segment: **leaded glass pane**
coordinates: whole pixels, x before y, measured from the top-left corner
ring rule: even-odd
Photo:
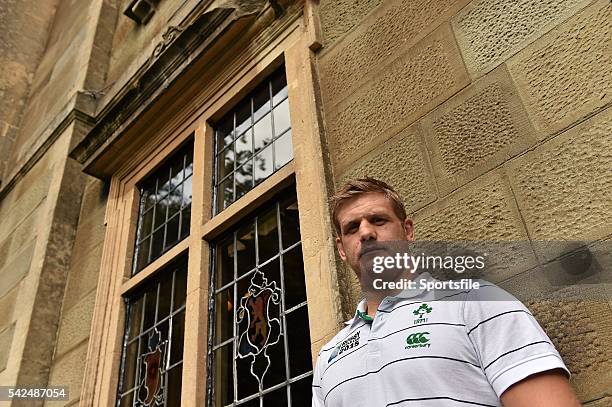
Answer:
[[[174,277],[173,298],[173,312],[185,306],[186,296],[187,276],[186,272],[184,273],[175,273]]]
[[[261,264],[275,255],[279,252],[278,229],[276,207],[274,207],[257,217],[258,251],[259,264]]]
[[[214,125],[216,145],[215,184],[216,202],[215,213],[220,212],[288,162],[293,158],[290,127],[289,104],[287,97],[287,87],[284,68],[280,68],[258,86]]]
[[[292,406],[297,407],[297,406],[310,407],[312,398],[312,376],[309,376],[290,384],[290,392],[291,396]]]
[[[234,174],[236,190],[236,199],[238,199],[252,189],[253,185],[253,161],[251,157],[245,164],[238,168]]]
[[[274,124],[274,129],[277,135],[284,133],[290,127],[289,104],[287,99],[274,108],[273,112]]]
[[[267,114],[256,123],[254,127],[255,153],[259,151],[272,142],[272,138],[273,134],[272,129],[272,118],[271,114]]]
[[[289,349],[310,349],[309,329],[307,308],[303,306],[286,315],[287,331],[288,335],[288,345]],[[291,377],[295,377],[312,370],[311,360],[311,356],[309,352],[290,352],[290,356],[289,365]]]
[[[273,105],[276,106],[287,97],[287,82],[284,70],[280,70],[276,76],[273,76],[271,82],[273,98]]]
[[[164,162],[158,169],[139,184],[140,197],[139,217],[134,257],[133,274],[137,273],[172,247],[189,234],[190,212],[192,196],[192,190],[193,142],[189,142],[181,148]]]
[[[252,270],[255,266],[255,240],[254,223],[249,221],[245,226],[238,230],[236,237],[237,275],[239,277]]]
[[[189,235],[190,226],[191,218],[190,220],[191,208],[191,204],[189,204],[184,207],[181,212],[180,233],[180,241]]]
[[[217,304],[215,316],[215,343],[223,343],[234,336],[233,327],[233,322],[232,324],[234,309],[234,289],[233,288],[226,289],[215,295],[215,303]]]
[[[167,398],[167,407],[181,407],[181,392],[182,370],[182,364],[174,367],[170,369],[168,373]]]
[[[216,126],[217,140],[217,153],[224,149],[232,143],[234,136],[234,115],[228,115],[222,120],[218,122]]]
[[[308,405],[311,398],[310,388],[306,388],[304,379],[308,379],[312,371],[310,356],[310,340],[301,248],[297,209],[295,197],[290,197],[266,206],[253,217],[245,220],[219,238],[213,245],[215,253],[213,290],[214,318],[212,325],[211,369],[214,373],[210,396],[214,406],[242,405]],[[301,398],[289,401],[289,394],[295,394]]]
[[[242,164],[245,160],[251,157],[253,153],[251,128],[249,128],[246,132],[239,136],[238,137],[235,142],[235,146],[236,160],[238,165]]]
[[[218,402],[218,404],[223,406],[231,403],[234,398],[233,365],[233,353],[232,345],[230,344],[216,350],[214,353],[214,357],[217,362],[215,366],[214,376],[218,379],[215,382],[215,392]]]
[[[292,246],[300,240],[300,231],[299,220],[298,203],[294,198],[285,200],[280,205],[280,211],[283,248],[288,248]]]
[[[269,112],[271,108],[270,91],[270,81],[264,81],[253,93],[253,110],[254,114],[253,120],[257,121]]]
[[[254,158],[254,180],[255,184],[257,184],[268,178],[273,172],[273,152],[272,147],[268,147],[262,151],[257,154]]]
[[[234,200],[233,190],[234,186],[234,177],[230,175],[229,177],[222,181],[220,185],[217,186],[217,195],[218,199],[217,202],[217,206],[220,210],[224,209],[230,205]]]
[[[275,151],[276,160],[275,161],[275,170],[283,166],[290,161],[293,157],[293,149],[291,131],[290,129],[276,140],[274,147]]]
[[[264,406],[284,406],[288,405],[287,398],[287,392],[285,388],[281,388],[264,395]]]
[[[284,254],[283,257],[284,283],[286,291],[294,294],[285,297],[285,305],[286,309],[290,309],[306,301],[306,292],[305,281],[303,272],[304,268],[303,264],[301,246],[297,246]]]
[[[180,406],[181,379],[182,372],[186,284],[186,258],[182,257],[149,281],[135,293],[126,298],[126,329],[122,354],[121,371],[117,400],[117,406],[144,407],[161,407]]]

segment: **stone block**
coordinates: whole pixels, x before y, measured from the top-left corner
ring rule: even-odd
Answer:
[[[595,240],[609,236],[612,231],[612,174],[610,170],[612,159],[612,107],[585,122],[559,135],[509,164],[510,178],[515,195],[531,239],[536,240]]]
[[[69,308],[63,307],[55,353],[56,357],[60,356],[77,345],[86,340],[89,336],[94,307],[95,297],[95,291],[90,291],[90,293],[83,298],[76,304]]]
[[[539,266],[503,282],[502,287],[524,302],[554,298],[565,300],[583,300],[605,302],[612,297],[612,251],[609,250],[612,240],[604,240],[595,242],[588,242],[588,246],[583,242],[579,245],[575,242],[545,241],[531,241],[531,246],[539,258]]]
[[[612,379],[612,349],[608,344],[612,342],[612,322],[610,309],[606,301],[590,301],[582,300],[568,301],[556,300],[548,300],[527,302],[526,306],[530,309],[545,331],[561,355],[572,375],[572,384],[580,400],[586,400],[603,397],[609,390]]]
[[[12,241],[12,235],[10,234],[3,239],[5,240],[0,241],[0,269],[5,265],[9,255]]]
[[[527,236],[523,227],[509,186],[505,175],[500,171],[495,171],[482,176],[444,198],[430,205],[414,214],[415,228],[415,237],[420,240],[466,240],[497,241],[524,240]]]
[[[502,281],[534,267],[536,259],[533,252],[521,250],[522,256],[516,256],[517,251],[524,247],[524,244],[511,242],[526,242],[527,235],[524,229],[505,174],[498,169],[477,179],[442,199],[416,212],[413,217],[416,240],[457,240],[468,241],[468,248],[479,252],[478,242],[490,242],[501,241],[508,242],[507,250],[498,252],[495,257],[486,261],[486,271],[482,278],[494,282]]]
[[[36,229],[40,211],[40,204],[35,210],[28,214],[26,218],[21,221],[0,243],[0,268],[1,270],[6,263],[15,253],[21,250],[28,241],[32,239],[38,234]]]
[[[30,268],[30,265],[34,251],[36,241],[32,240],[28,245],[12,257],[14,258],[6,264],[0,271],[0,280],[2,283],[0,286],[0,297],[4,296],[14,286],[27,274]]]
[[[173,1],[161,1],[156,8],[155,14],[152,20],[145,25],[138,26],[126,16],[120,13],[116,21],[108,69],[107,84],[111,84],[114,82],[125,83],[148,58],[156,45],[162,41],[163,31],[170,25],[184,17],[189,8]]]
[[[81,263],[85,257],[90,255],[92,250],[104,240],[105,229],[103,216],[103,212],[99,218],[92,218],[78,225],[72,253],[73,262]]]
[[[341,300],[342,312],[343,318],[345,321],[350,319],[354,316],[356,308],[359,302],[363,297],[360,283],[354,271],[346,263],[341,263],[338,269],[338,283]]]
[[[28,171],[22,180],[15,186],[13,199],[16,202],[20,201],[24,196],[31,192],[34,187],[39,188],[37,187],[43,188],[48,186],[51,180],[51,175],[56,169],[52,157],[46,157],[37,162],[33,168]]]
[[[14,323],[0,331],[0,372],[6,369],[12,346],[13,339],[15,327],[15,323]]]
[[[102,181],[95,179],[90,179],[85,188],[81,204],[79,222],[89,220],[89,218],[95,218],[99,220],[104,218],[104,212],[106,208],[106,203],[108,196],[108,186]]]
[[[408,212],[413,212],[434,201],[436,197],[435,184],[420,126],[416,124],[404,130],[383,144],[361,159],[341,176],[337,186],[343,185],[346,180],[368,176],[380,179],[394,187],[401,196]]]
[[[462,91],[426,116],[422,122],[432,160],[433,168],[440,194],[444,195],[462,185],[492,169],[534,144],[533,130],[527,116],[505,67],[501,67]]]
[[[13,191],[5,199],[7,200],[1,202],[0,211],[0,240],[4,239],[25,219],[34,211],[38,208],[42,207],[48,192],[49,184],[52,174],[43,175],[39,180],[32,182],[29,186],[17,200],[14,195],[19,191]],[[21,182],[27,182],[26,179]]]
[[[612,6],[608,0],[599,0],[522,51],[508,62],[510,72],[518,87],[520,94],[536,128],[544,134],[553,134],[572,125],[592,113],[598,111],[612,102],[612,72],[609,68],[612,64],[612,48],[609,41],[612,36]]]
[[[590,0],[566,0],[546,1],[518,0],[509,2],[502,0],[481,0],[472,2],[453,18],[453,26],[460,47],[470,74],[474,77],[478,77],[489,71],[513,55],[527,45],[569,17],[588,4]]]
[[[335,103],[345,97],[348,92],[364,80],[368,80],[367,74],[405,50],[411,47],[445,21],[465,4],[467,0],[441,0],[434,2],[424,0],[410,1],[395,0],[384,4],[362,21],[358,29],[354,30],[328,52],[321,56],[319,66],[322,90],[326,100]]]
[[[467,84],[468,78],[449,26],[444,25],[387,66],[381,67],[376,78],[326,113],[327,133],[334,170],[341,173],[352,162],[407,126],[445,100]]]
[[[49,375],[49,386],[69,386],[69,401],[71,402],[80,397],[80,392],[82,385],[85,369],[88,342],[85,342],[76,348],[56,359],[55,359]]]
[[[90,250],[86,252],[82,252],[81,258],[72,257],[63,304],[64,308],[69,308],[73,306],[85,295],[96,289],[99,275],[102,254],[103,244],[101,243]]]
[[[15,305],[19,291],[19,286],[15,286],[14,288],[7,292],[4,296],[0,297],[0,330],[2,330],[10,324],[13,320],[13,313]]]
[[[337,38],[349,31],[359,23],[367,14],[380,5],[383,4],[383,0],[366,0],[362,1],[344,0],[323,0],[320,4],[320,22],[325,46],[328,46],[335,42]]]

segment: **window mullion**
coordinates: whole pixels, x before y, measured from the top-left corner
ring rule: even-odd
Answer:
[[[233,289],[234,301],[232,326],[233,334],[232,355],[233,353],[232,364],[233,372],[232,376],[233,382],[233,393],[234,391],[233,403],[234,405],[238,397],[237,368],[237,342],[238,338],[237,325],[237,307],[238,297],[237,268],[237,232],[233,232],[233,243],[232,247],[233,255],[233,281],[234,279]]]
[[[276,213],[278,236],[279,263],[281,292],[281,315],[283,335],[283,343],[285,359],[285,368],[286,380],[289,380],[290,376],[288,339],[287,335],[288,333],[285,312],[285,297],[286,293],[284,281],[285,281],[284,274],[284,264],[282,250],[283,246],[282,239],[282,229],[280,211],[280,204],[276,202]],[[292,405],[291,398],[290,385],[286,386],[288,407]]]

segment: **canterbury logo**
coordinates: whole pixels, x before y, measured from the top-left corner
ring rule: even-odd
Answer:
[[[408,336],[406,340],[407,344],[410,345],[414,345],[427,343],[430,339],[425,336],[430,334],[428,333],[430,332],[421,332],[419,333],[414,333]]]

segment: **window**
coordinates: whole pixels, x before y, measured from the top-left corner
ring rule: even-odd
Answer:
[[[169,159],[156,171],[139,185],[140,195],[139,215],[133,273],[137,273],[189,234],[192,192],[193,152],[193,142],[189,142]]]
[[[271,22],[264,13],[262,23],[249,27],[250,22],[233,22],[226,11],[199,22],[220,27],[202,37],[201,30],[184,29],[168,49],[188,43],[197,46],[189,56],[163,52],[142,75],[156,74],[158,63],[168,67],[168,89],[153,89],[138,100],[139,109],[133,109],[132,91],[118,96],[89,135],[73,150],[90,173],[111,181],[105,219],[106,231],[87,364],[83,380],[83,403],[94,406],[192,406],[307,405],[310,399],[312,368],[309,317],[304,286],[318,284],[325,290],[333,289],[334,254],[323,239],[301,239],[294,190],[301,196],[313,196],[300,203],[300,209],[310,215],[308,233],[328,233],[326,170],[323,162],[294,161],[292,138],[300,136],[300,149],[316,153],[324,150],[320,137],[303,137],[319,133],[323,126],[316,113],[316,80],[312,67],[312,51],[303,45],[315,38],[303,29],[300,7]],[[317,339],[337,326],[340,311],[332,296],[325,295],[317,301]],[[271,366],[253,376],[250,371],[251,361],[261,362],[260,355],[269,356]],[[303,96],[300,109],[289,110],[293,90]],[[260,305],[270,303],[270,311],[261,318]],[[183,291],[187,292],[185,307],[176,300]],[[321,282],[311,263],[323,270]],[[187,287],[179,290],[186,274]],[[149,365],[158,367],[148,376]],[[179,357],[182,343],[184,358]]]
[[[138,204],[138,222],[136,230],[132,278],[126,284],[135,283],[134,288],[124,293],[123,298],[125,305],[125,324],[116,406],[121,407],[179,407],[181,403],[181,385],[183,365],[183,351],[187,281],[187,253],[183,250],[156,270],[146,267],[189,235],[191,214],[193,159],[193,141],[191,140],[178,148],[149,175],[135,185],[139,193]],[[133,276],[142,271],[137,277]]]
[[[183,339],[185,320],[186,283],[187,269],[186,259],[181,258],[161,272],[158,277],[150,280],[134,294],[125,299],[127,312],[118,395],[118,407],[148,406],[155,407],[180,407],[183,348]]]
[[[292,159],[293,155],[287,86],[283,66],[262,83],[233,109],[220,120],[215,127],[216,161],[216,175],[215,192],[217,197],[215,213],[220,212]]]
[[[312,367],[306,298],[298,217],[298,205],[295,197],[278,201],[258,211],[256,215],[227,232],[215,242],[213,289],[214,307],[214,321],[211,326],[213,371],[214,381],[212,392],[215,406],[237,405],[242,406],[310,406]]]

